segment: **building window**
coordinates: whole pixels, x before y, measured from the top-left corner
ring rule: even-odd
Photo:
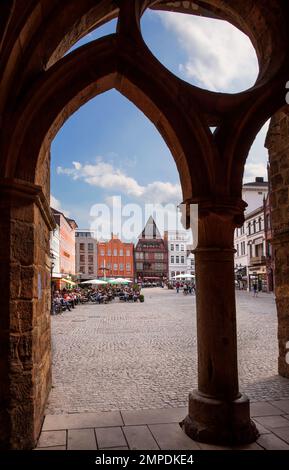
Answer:
[[[248,235],[251,235],[251,222],[249,222],[248,225]]]
[[[250,243],[249,248],[249,255],[251,259],[252,257],[252,253],[253,255],[252,250],[252,246]]]
[[[253,233],[256,233],[256,220],[254,220],[253,223]]]
[[[119,256],[123,256],[123,249],[120,249],[119,254]]]
[[[85,272],[85,266],[80,266],[80,271],[83,275]]]
[[[138,262],[137,264],[136,262],[136,268],[138,271],[142,271],[143,269],[143,263]]]
[[[111,269],[111,263],[107,263],[107,268],[110,269]]]
[[[181,256],[181,263],[184,264],[185,260],[184,261],[184,256]]]
[[[194,266],[194,259],[191,259],[191,266]]]
[[[88,255],[88,263],[93,264],[93,255]]]
[[[240,230],[241,231],[241,235],[245,234],[244,233],[244,225],[243,225]]]
[[[107,255],[110,256],[111,256],[111,249],[107,249]]]
[[[178,265],[179,261],[179,256],[176,256],[176,262]]]
[[[174,251],[174,246],[175,245],[171,244],[171,251]]]
[[[131,252],[128,248],[126,251],[126,256],[129,256],[127,257],[131,256]]]
[[[101,252],[101,256],[104,256],[105,252],[104,254],[104,249],[102,247]]]
[[[263,230],[262,229],[262,220],[260,217],[258,223],[259,221],[259,231]]]
[[[80,261],[81,263],[85,263],[85,255],[80,255]]]
[[[184,251],[184,246],[185,245],[181,244],[181,251]]]
[[[131,271],[131,264],[129,263],[126,264],[126,269],[127,271]],[[142,264],[141,262],[140,264]]]
[[[118,269],[118,265],[115,263],[114,262],[113,269],[115,271],[119,270]]]
[[[175,275],[175,271],[172,271],[171,276],[174,277]]]
[[[88,251],[93,251],[94,249],[93,243],[88,243]]]
[[[140,253],[136,252],[135,254],[135,258],[136,260],[140,259],[140,255],[139,257]]]
[[[176,244],[176,251],[179,251],[179,244]]]
[[[85,251],[85,244],[84,243],[80,243],[79,247],[80,245],[80,251]]]
[[[113,251],[113,255],[116,256],[117,256],[117,251],[116,247]]]
[[[163,253],[155,253],[155,259],[158,260],[163,260]]]
[[[266,228],[269,229],[271,228],[270,218],[270,214],[267,214],[266,217]]]
[[[89,265],[88,268],[88,272],[89,274],[93,274],[94,270],[93,272],[93,265]]]
[[[124,266],[123,263],[120,263],[119,266],[120,271],[123,271],[124,270]]]
[[[236,248],[237,253],[236,253],[238,258],[239,254],[239,243],[238,245],[237,243]]]
[[[174,256],[171,256],[171,262],[173,265],[174,261]]]
[[[163,271],[163,264],[161,263],[155,263],[155,270],[158,271]]]

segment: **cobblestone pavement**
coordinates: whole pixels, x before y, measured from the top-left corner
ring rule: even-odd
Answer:
[[[195,297],[159,288],[143,290],[146,302],[137,304],[116,302],[105,305],[91,305],[78,306],[75,310],[52,317],[53,373],[53,385],[47,409],[48,414],[117,410],[134,410],[186,406],[188,394],[197,384],[196,330]],[[237,309],[240,389],[247,394],[253,401],[289,398],[289,380],[277,376],[277,322],[274,297],[268,294],[261,294],[259,298],[254,298],[248,292],[237,292]]]

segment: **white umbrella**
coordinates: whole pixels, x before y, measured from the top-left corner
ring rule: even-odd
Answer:
[[[107,282],[103,280],[95,279],[91,279],[93,280],[89,280],[81,282],[80,284],[86,284],[99,285],[103,285],[107,284]]]
[[[117,279],[113,279],[110,281],[116,284],[127,284],[132,282],[131,280],[123,278],[115,278]]]
[[[174,276],[173,280],[174,279],[190,279],[195,278],[195,275],[189,274],[181,274]]]

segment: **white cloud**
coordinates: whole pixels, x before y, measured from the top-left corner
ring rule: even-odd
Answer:
[[[179,203],[182,199],[182,194],[180,184],[174,184],[167,182],[155,181],[145,186],[140,184],[133,178],[125,174],[123,170],[116,168],[110,163],[103,162],[99,156],[94,164],[82,164],[78,162],[73,162],[73,167],[69,168],[57,167],[57,173],[69,176],[74,180],[80,180],[84,181],[90,185],[103,189],[117,191],[142,200],[146,202],[168,203],[170,202]]]
[[[66,210],[63,209],[61,205],[61,202],[51,194],[50,197],[50,206],[55,209],[61,212],[67,217],[71,216],[70,215],[70,212]]]
[[[248,163],[245,168],[244,181],[244,183],[254,181],[256,177],[264,177],[264,180],[267,180],[267,167],[266,163]]]
[[[258,63],[255,51],[248,37],[242,32],[225,21],[169,12],[157,12],[160,18],[166,28],[176,35],[179,44],[186,55],[186,61],[179,64],[179,70],[182,76],[193,83],[206,88],[212,91],[220,91],[232,93],[247,89],[254,84],[258,74]]]

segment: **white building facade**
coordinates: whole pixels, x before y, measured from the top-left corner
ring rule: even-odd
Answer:
[[[234,241],[235,251],[236,249],[235,258],[235,273],[236,281],[240,289],[249,289],[252,284],[251,279],[249,276],[250,254],[248,251],[248,245],[249,241],[248,237],[249,229],[247,226],[247,221],[253,223],[254,217],[251,222],[251,214],[255,214],[256,209],[258,214],[262,207],[263,212],[263,202],[268,193],[268,182],[264,181],[265,178],[257,177],[254,182],[250,182],[243,185],[242,194],[242,198],[248,205],[245,212],[245,222],[243,226],[235,230]],[[264,231],[264,223],[263,225],[263,233]],[[253,231],[253,224],[252,229]]]
[[[187,274],[195,275],[195,258],[193,253],[189,250],[187,252]]]
[[[176,275],[183,274],[192,273],[192,263],[191,259],[193,256],[189,250],[190,244],[190,239],[188,231],[181,230],[179,231],[167,231],[165,237],[167,239],[168,247],[168,277],[171,281]],[[190,255],[190,260],[188,263],[188,252]],[[193,268],[194,266],[194,258],[193,260]]]
[[[257,284],[258,290],[261,291],[267,291],[267,282],[266,259],[266,242],[265,237],[264,214],[264,205],[261,206],[246,216],[246,221],[245,221],[247,237],[248,263],[248,288],[252,290],[254,284]]]
[[[50,239],[50,252],[52,271],[52,277],[56,278],[60,278],[61,277],[60,270],[60,228],[58,224],[56,224],[56,228],[51,232]]]
[[[97,258],[97,241],[95,235],[92,231],[79,230],[75,232],[75,237],[76,245],[75,243],[76,257],[76,271],[77,275],[80,280],[87,280],[97,278],[98,273]]]

